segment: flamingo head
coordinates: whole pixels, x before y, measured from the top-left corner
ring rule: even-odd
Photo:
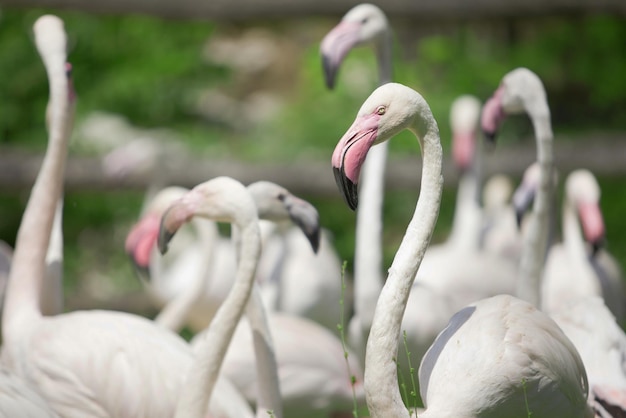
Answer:
[[[594,254],[603,246],[605,235],[605,226],[601,210],[599,205],[600,195],[600,189],[596,179],[590,171],[584,169],[580,169],[570,173],[566,181],[565,190],[567,200],[575,209],[578,215],[585,241],[591,245]]]
[[[141,218],[131,229],[125,241],[125,250],[135,268],[139,273],[141,278],[150,279],[149,269],[152,250],[156,244],[160,226],[161,216],[170,205],[184,194],[188,190],[180,187],[168,187],[163,189],[154,196]]]
[[[481,117],[481,125],[484,135],[490,142],[494,142],[498,130],[505,118],[506,114],[516,114],[526,112],[530,113],[546,110],[547,106],[546,94],[543,84],[537,75],[527,68],[517,68],[506,74],[503,78],[498,88],[489,100],[485,103]]]
[[[351,49],[359,45],[368,44],[378,45],[388,34],[390,29],[385,14],[376,6],[372,4],[360,4],[348,11],[339,24],[332,29],[323,39],[320,48],[326,84],[329,89],[333,89],[338,71],[341,64]]]
[[[159,251],[163,254],[167,253],[169,243],[180,227],[196,216],[210,219],[214,221],[231,223],[237,227],[243,228],[252,222],[258,221],[258,217],[255,203],[247,189],[239,182],[229,177],[221,176],[198,185],[174,202],[165,212],[161,218],[157,244]]]
[[[275,221],[289,220],[296,224],[302,231],[309,241],[314,252],[317,253],[319,248],[320,236],[320,225],[318,212],[314,206],[308,202],[291,194],[288,190],[274,183],[266,181],[259,181],[249,185],[248,190],[255,201],[260,219]]]
[[[452,154],[455,164],[461,171],[465,171],[469,169],[473,160],[476,148],[476,133],[480,117],[481,105],[479,100],[473,96],[469,95],[464,95],[457,98],[452,104],[450,114],[450,120],[452,131]]]
[[[373,145],[383,142],[405,129],[411,129],[419,107],[425,103],[418,93],[406,86],[395,83],[388,83],[376,89],[364,103],[358,113],[354,122],[339,141],[332,155],[332,165],[337,184],[350,208],[355,210],[358,204],[358,182],[361,168],[369,150]]]

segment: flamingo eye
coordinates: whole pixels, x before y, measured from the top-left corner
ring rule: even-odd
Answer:
[[[376,109],[375,113],[379,115],[384,115],[386,112],[386,107],[384,106],[380,106]]]

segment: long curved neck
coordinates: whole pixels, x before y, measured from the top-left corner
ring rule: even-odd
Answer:
[[[63,233],[62,229],[63,215],[63,197],[60,197],[56,209],[45,262],[45,274],[41,289],[40,299],[41,305],[41,311],[43,315],[56,315],[63,312]]]
[[[589,286],[593,287],[598,286],[598,282],[596,274],[592,266],[589,262],[589,254],[585,244],[579,220],[575,209],[570,202],[566,200],[563,209],[562,219],[563,239],[563,244],[568,255],[568,259],[577,273],[575,277],[579,280],[589,279]],[[601,291],[599,288],[597,291]]]
[[[475,161],[469,170],[463,173],[460,179],[457,191],[452,230],[447,241],[456,246],[471,249],[477,248],[479,244],[481,228],[481,210],[479,202],[480,186],[481,180],[479,170]]]
[[[371,307],[375,305],[383,285],[383,248],[382,241],[385,168],[388,152],[387,140],[370,150],[362,170],[361,186],[359,192],[362,203],[357,212],[357,218],[355,231],[354,290],[355,315],[359,329],[354,331],[359,333],[358,340],[365,342],[373,319],[373,311]],[[376,52],[379,74],[379,86],[390,82],[392,78],[392,36],[390,30],[376,48]],[[352,341],[353,345],[360,345],[356,341]],[[354,348],[360,351],[360,346]]]
[[[65,54],[59,53],[46,57],[45,61],[50,87],[50,117],[48,146],[40,169],[24,212],[16,240],[15,251],[6,296],[3,318],[3,336],[5,343],[16,337],[27,328],[27,324],[41,316],[40,295],[45,266],[45,260],[57,203],[62,188],[70,124],[66,122],[69,111],[68,81],[65,71]]]
[[[367,403],[371,416],[375,418],[402,417],[410,417],[402,401],[398,385],[396,356],[397,356],[401,323],[412,284],[430,240],[438,216],[443,184],[442,169],[442,152],[437,125],[430,113],[424,130],[416,129],[417,135],[422,138],[423,164],[420,194],[413,217],[408,226],[407,230],[390,268],[388,277],[379,297],[367,345],[364,382]]]
[[[540,103],[527,110],[533,123],[537,146],[537,160],[540,166],[540,186],[536,196],[523,243],[517,283],[517,296],[535,305],[540,307],[540,280],[545,260],[548,241],[550,209],[552,189],[553,145],[553,137],[550,120],[550,113],[547,103]]]
[[[266,310],[264,306],[259,286],[255,282],[251,297],[246,308],[246,315],[248,318],[253,338],[253,343],[255,355],[255,363],[257,371],[257,391],[256,414],[257,418],[267,418],[271,410],[271,416],[278,418],[283,418],[282,405],[279,379],[278,374],[278,367],[271,333]]]
[[[188,374],[185,390],[181,391],[181,398],[177,406],[175,417],[180,418],[204,418],[206,410],[222,364],[235,329],[242,315],[250,297],[254,282],[255,273],[261,249],[258,222],[254,221],[245,226],[241,230],[241,239],[240,256],[235,279],[232,289],[218,310],[200,344],[197,349],[195,362]]]

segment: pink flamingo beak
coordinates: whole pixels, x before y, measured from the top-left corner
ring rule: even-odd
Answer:
[[[360,39],[359,34],[360,27],[358,23],[342,21],[337,25],[323,38],[320,48],[322,59],[322,63],[326,84],[329,89],[333,89],[339,68],[343,60],[350,50],[359,43]]]
[[[475,150],[475,134],[472,132],[453,132],[452,149],[452,154],[454,162],[461,171],[465,171],[470,167]]]
[[[127,236],[125,243],[125,252],[129,255],[134,266],[142,274],[149,278],[149,267],[151,252],[157,240],[160,218],[154,214],[149,214],[144,217],[133,227]]]
[[[486,138],[492,143],[494,143],[497,132],[506,115],[502,106],[502,96],[505,88],[501,85],[494,93],[492,97],[485,103],[481,116],[481,127]]]
[[[594,202],[583,202],[578,204],[578,211],[585,240],[592,245],[594,254],[602,246],[605,235],[605,227],[602,214],[599,205]]]
[[[374,113],[358,117],[337,144],[332,156],[332,164],[336,182],[348,205],[354,211],[358,204],[358,182],[361,168],[369,150],[375,142],[378,135],[378,127],[380,115]]]
[[[192,189],[175,202],[165,211],[161,217],[157,241],[158,248],[161,254],[165,254],[168,250],[168,244],[176,233],[182,226],[193,218],[203,198],[198,189]]]

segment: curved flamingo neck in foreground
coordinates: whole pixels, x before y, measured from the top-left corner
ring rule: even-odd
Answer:
[[[50,85],[50,113],[48,146],[39,172],[32,189],[30,197],[24,212],[16,240],[14,256],[7,289],[3,318],[3,338],[6,344],[12,341],[33,325],[31,322],[41,317],[40,296],[45,269],[45,261],[57,204],[62,188],[69,133],[71,123],[67,123],[70,111],[69,88],[65,65],[66,61],[65,51],[59,48],[54,51],[43,51],[39,48],[44,62]],[[36,34],[37,39],[45,37],[62,37],[65,44],[65,32],[50,34]]]
[[[371,417],[409,417],[409,413],[403,403],[398,385],[397,367],[396,358],[398,350],[401,323],[411,287],[432,235],[438,215],[443,185],[442,168],[442,151],[437,124],[429,110],[422,108],[422,123],[416,124],[413,129],[421,143],[423,156],[423,164],[421,184],[421,190],[415,211],[389,271],[389,275],[378,299],[366,351],[366,364],[364,381],[367,403]]]
[[[537,144],[537,158],[540,168],[540,185],[535,198],[532,212],[529,217],[528,226],[524,237],[517,283],[517,296],[531,303],[536,307],[541,306],[540,289],[540,280],[545,260],[548,244],[550,209],[552,191],[553,145],[553,136],[550,119],[550,111],[546,102],[543,101],[526,105],[527,112],[532,120]]]
[[[258,220],[254,220],[247,225],[240,226],[241,235],[240,258],[233,286],[227,297],[221,305],[197,348],[196,360],[188,375],[186,384],[187,390],[182,391],[181,398],[177,406],[175,417],[184,418],[203,418],[222,364],[235,329],[242,315],[250,297],[254,282],[255,273],[261,248]]]

